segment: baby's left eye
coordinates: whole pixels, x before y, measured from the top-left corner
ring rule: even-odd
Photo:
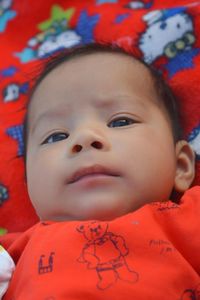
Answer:
[[[138,123],[136,121],[130,118],[126,117],[122,117],[118,118],[114,120],[111,121],[108,125],[108,127],[112,128],[115,127],[119,127],[126,126],[130,125],[134,123]]]
[[[42,144],[50,144],[61,141],[68,138],[70,136],[68,135],[70,134],[61,132],[58,132],[54,133],[49,136],[44,140]]]

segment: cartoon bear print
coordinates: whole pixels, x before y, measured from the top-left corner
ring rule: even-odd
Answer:
[[[90,221],[89,223],[80,225],[77,229],[78,232],[82,234],[86,240],[86,242],[83,248],[80,256],[78,262],[87,264],[87,269],[95,269],[98,277],[97,288],[104,290],[110,287],[115,284],[117,280],[125,281],[131,283],[135,283],[138,279],[138,275],[135,271],[131,270],[127,264],[125,257],[128,255],[129,251],[126,245],[124,238],[121,236],[108,231],[108,224],[105,222]]]
[[[200,283],[196,288],[192,289],[186,289],[183,293],[180,300],[200,300]]]

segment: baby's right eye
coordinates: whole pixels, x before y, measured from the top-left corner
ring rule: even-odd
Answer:
[[[69,136],[69,134],[67,133],[61,132],[58,132],[54,133],[47,137],[42,143],[43,144],[49,144],[61,141],[68,138]]]

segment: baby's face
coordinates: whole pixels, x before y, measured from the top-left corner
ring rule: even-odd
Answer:
[[[164,201],[169,197],[173,187],[176,169],[176,163],[175,150],[171,127],[165,110],[159,102],[148,71],[143,65],[127,56],[119,54],[99,53],[76,58],[55,68],[39,85],[31,101],[29,116],[29,128],[27,150],[27,173],[28,189],[31,200],[41,220],[67,220],[92,219],[109,220],[135,210],[147,203],[154,201]]]

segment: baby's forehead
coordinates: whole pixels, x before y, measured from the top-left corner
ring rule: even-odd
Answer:
[[[48,66],[46,69],[45,76],[41,74],[41,79],[39,79],[34,89],[33,96],[41,91],[41,88],[46,89],[47,92],[50,87],[56,88],[57,78],[63,77],[65,79],[63,82],[64,85],[75,82],[78,86],[71,85],[75,90],[81,83],[81,82],[85,83],[87,78],[95,79],[100,81],[102,74],[106,77],[107,75],[107,80],[110,84],[116,80],[123,81],[129,81],[133,82],[135,80],[145,82],[144,88],[150,88],[150,92],[155,92],[155,87],[153,83],[152,75],[149,69],[142,62],[126,53],[104,52],[98,52],[94,53],[77,55],[65,61],[60,62],[55,61],[55,68],[48,70]],[[117,84],[114,88],[118,89]]]
[[[130,93],[131,87],[133,92],[140,93],[144,96],[154,99],[156,94],[155,88],[151,74],[147,67],[137,60],[129,55],[121,53],[97,52],[98,53],[87,54],[76,56],[58,65],[44,76],[35,89],[29,105],[29,112],[38,102],[37,106],[48,107],[49,103],[45,99],[51,98],[53,94],[56,98],[60,96],[66,99],[71,99],[76,101],[75,95],[78,97],[83,96],[79,94],[80,89],[84,92],[92,94],[95,84],[95,92],[102,94],[106,94],[108,98],[109,96],[113,99],[115,94],[125,93],[127,89]]]
[[[141,74],[148,77],[152,77],[151,76],[148,66],[143,63],[138,59],[125,52],[120,53],[114,52],[96,52],[94,53],[87,53],[79,55],[81,56],[76,55],[76,56],[69,59],[58,65],[53,71],[53,72],[57,73],[62,69],[66,71],[72,70],[76,70],[80,71],[80,69],[84,66],[86,71],[86,67],[91,68],[92,73],[98,73],[101,67],[108,70],[111,65],[115,69],[121,68],[126,69],[127,72],[134,71],[136,70],[138,74]]]

